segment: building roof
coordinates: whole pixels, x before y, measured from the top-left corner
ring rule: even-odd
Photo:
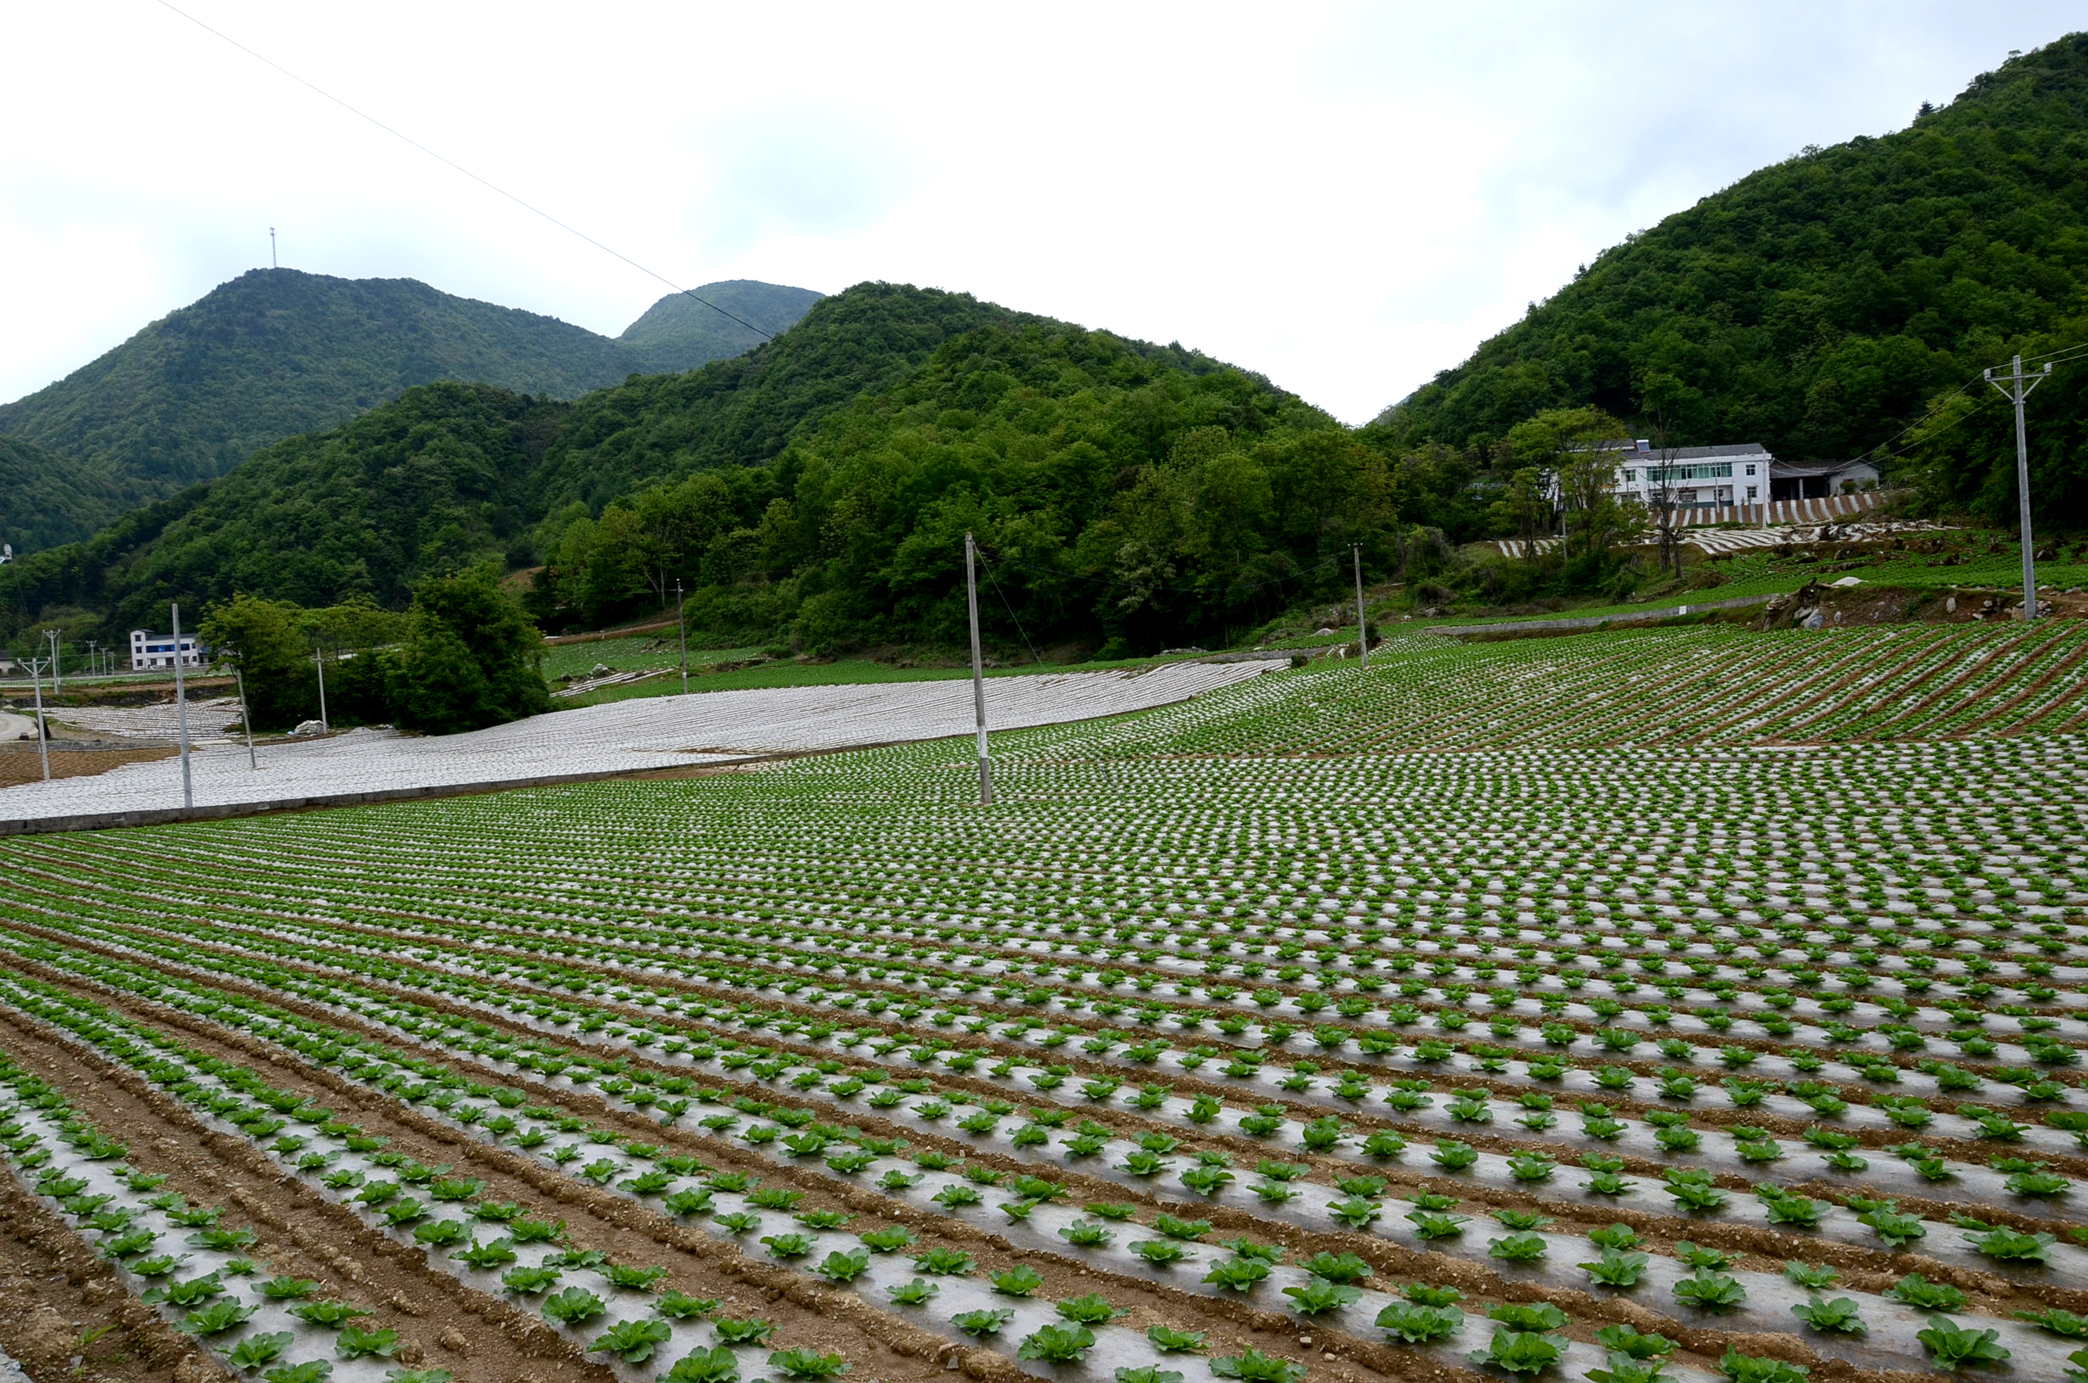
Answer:
[[[1636,439],[1622,439],[1600,444],[1599,449],[1622,451],[1644,456],[1648,461],[1657,462],[1669,461],[1680,462],[1709,459],[1748,458],[1773,459],[1765,447],[1757,442],[1674,448],[1653,447],[1641,453]]]
[[[1839,475],[1853,471],[1862,470],[1875,475],[1878,467],[1866,460],[1859,459],[1850,461],[1801,463],[1791,462],[1773,462],[1771,476],[1780,479]]]

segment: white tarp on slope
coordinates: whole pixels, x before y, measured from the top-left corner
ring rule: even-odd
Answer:
[[[205,807],[293,798],[504,782],[539,776],[670,768],[780,752],[829,749],[966,734],[974,727],[972,688],[968,679],[729,691],[641,699],[557,712],[467,734],[425,738],[362,730],[320,740],[263,744],[259,771],[250,770],[243,743],[210,744],[191,754],[195,805]],[[1272,663],[1174,664],[1133,672],[1095,672],[993,678],[985,685],[991,729],[1033,726],[1148,709],[1254,676]],[[122,767],[104,775],[0,789],[0,820],[22,820],[181,807],[180,762],[170,759]]]

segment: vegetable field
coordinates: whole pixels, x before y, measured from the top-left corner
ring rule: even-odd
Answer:
[[[1423,639],[1354,666],[1271,673],[1142,715],[996,736],[996,806],[980,810],[967,743],[860,750],[704,780],[616,781],[434,802],[0,842],[0,1283],[41,1283],[52,1319],[115,1331],[43,1356],[19,1316],[0,1335],[40,1383],[85,1361],[111,1377],[390,1380],[1068,1379],[1088,1383],[1492,1378],[1763,1383],[1957,1376],[2059,1381],[2088,1366],[2088,1096],[2088,779],[2078,625],[1754,635],[1673,630],[1462,648]]]

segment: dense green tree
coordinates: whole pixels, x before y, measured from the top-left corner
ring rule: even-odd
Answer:
[[[237,671],[242,679],[253,730],[285,730],[317,714],[316,671],[306,652],[306,640],[300,628],[300,609],[287,602],[265,600],[242,594],[208,608],[198,633],[217,661]]]
[[[490,567],[477,567],[459,574],[427,577],[416,589],[405,643],[391,663],[391,700],[400,726],[432,733],[450,733],[481,728],[549,710],[549,693],[540,671],[542,638]]]

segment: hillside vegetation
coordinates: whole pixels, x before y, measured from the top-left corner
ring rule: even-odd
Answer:
[[[1680,443],[1761,439],[1784,457],[1849,457],[1891,437],[1896,478],[1917,481],[1931,510],[2008,520],[2015,504],[2008,412],[1976,372],[2016,351],[2063,364],[2032,404],[2033,479],[2041,533],[2088,524],[2088,229],[2088,35],[2010,61],[1904,131],[1804,154],[1752,176],[1611,251],[1476,355],[1362,429],[1350,430],[1259,376],[1178,347],[1144,344],[938,290],[868,282],[831,297],[737,281],[703,290],[761,324],[810,308],[771,341],[689,371],[623,376],[631,355],[737,344],[686,297],[660,302],[616,342],[590,337],[576,362],[552,348],[578,330],[475,303],[423,323],[425,383],[391,363],[389,403],[267,447],[222,480],[173,491],[231,454],[154,461],[164,498],[78,545],[37,554],[17,567],[0,633],[61,615],[69,629],[143,621],[173,598],[197,604],[244,593],[320,606],[364,597],[398,610],[427,578],[486,561],[504,566],[544,628],[598,627],[686,600],[697,628],[722,644],[852,649],[960,641],[962,535],[977,533],[987,554],[981,616],[999,647],[1129,652],[1238,638],[1280,612],[1340,601],[1352,543],[1372,581],[1409,581],[1405,599],[1502,605],[1595,595],[1616,601],[1682,576],[1632,554],[1644,517],[1614,502],[1603,479],[1550,488],[1590,443],[1630,430]],[[368,325],[377,298],[432,302],[432,289],[255,274],[227,287],[195,322],[148,331],[155,349],[212,321],[222,329],[224,389],[144,395],[237,419],[244,399],[317,397],[235,369],[236,343],[304,331],[314,312],[270,312],[270,294],[312,294]],[[437,355],[490,363],[501,332],[528,338],[521,375],[438,382]],[[1568,541],[1528,561],[1452,555],[1468,539],[1565,532]],[[122,423],[178,452],[193,437],[136,421]],[[618,369],[617,384],[582,393],[587,369]],[[75,450],[107,475],[120,487],[134,474]]]
[[[8,490],[0,500],[0,525],[31,538],[28,545],[83,536],[116,513],[230,471],[263,446],[341,423],[418,385],[445,379],[489,383],[519,393],[567,400],[641,372],[683,369],[744,350],[759,337],[685,296],[655,304],[619,341],[545,316],[445,294],[414,280],[352,280],[279,269],[250,271],[148,327],[95,361],[44,389],[0,408],[0,431],[82,465],[83,483],[41,491]],[[789,326],[817,294],[738,280],[698,290],[772,331]],[[114,492],[98,500],[95,486]]]
[[[967,527],[990,546],[1003,598],[988,615],[1002,637],[1156,640],[1221,628],[1309,589],[1300,574],[1339,587],[1323,559],[1354,535],[1384,542],[1394,511],[1390,466],[1322,413],[1253,376],[1180,348],[1145,345],[932,290],[871,283],[818,303],[799,326],[753,352],[682,375],[637,378],[569,405],[481,385],[427,384],[340,427],[278,443],[226,478],[141,513],[83,545],[35,556],[22,565],[23,607],[105,612],[112,628],[147,619],[169,600],[219,601],[239,592],[324,606],[364,595],[396,609],[425,577],[487,559],[541,565],[529,602],[548,627],[599,622],[657,607],[681,581],[701,619],[719,631],[833,647],[958,635],[952,589]]]
[[[0,522],[0,539],[24,553],[86,538],[125,510],[126,488],[102,468],[57,456],[21,439],[0,433]]]
[[[2088,34],[2075,34],[1976,78],[1954,103],[1922,113],[1905,131],[1804,152],[1752,175],[1602,254],[1545,303],[1380,417],[1403,442],[1433,439],[1459,446],[1488,444],[1539,409],[1594,404],[1646,428],[1659,421],[1680,444],[1759,440],[1789,459],[1860,457],[1923,413],[1933,398],[2063,324],[2077,341],[2088,254]]]
[[[668,294],[628,327],[616,340],[640,354],[646,373],[677,372],[693,369],[709,361],[737,356],[761,344],[765,338],[789,330],[822,295],[815,291],[748,280],[730,280],[705,285],[689,294]]]

